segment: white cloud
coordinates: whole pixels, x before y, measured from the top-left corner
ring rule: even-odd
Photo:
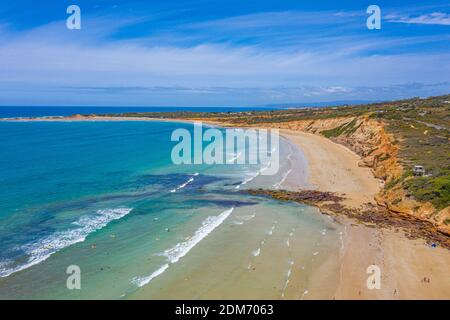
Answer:
[[[434,13],[420,15],[415,17],[409,16],[405,16],[393,15],[387,16],[387,20],[390,22],[403,23],[412,24],[416,24],[439,25],[450,25],[450,14],[439,12],[432,12]]]
[[[360,87],[380,87],[410,82],[438,83],[448,81],[450,72],[450,53],[360,55],[361,51],[391,42],[384,40],[333,37],[319,40],[329,43],[286,50],[258,46],[205,43],[193,46],[154,45],[146,38],[127,40],[113,40],[108,37],[121,26],[133,22],[105,19],[96,21],[89,29],[89,21],[84,20],[81,32],[65,30],[63,22],[56,22],[27,32],[17,33],[3,29],[2,34],[10,40],[0,42],[0,104],[11,104],[15,99],[24,103],[50,103],[73,104],[112,103],[125,105],[142,104],[245,104],[292,101],[298,101],[311,96],[327,99],[351,97],[361,99],[368,90],[354,89]]]

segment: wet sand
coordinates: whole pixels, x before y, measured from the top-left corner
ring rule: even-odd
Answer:
[[[335,275],[339,268],[338,249],[340,226],[326,217],[319,215],[316,208],[294,204],[289,211],[283,210],[282,215],[278,209],[279,204],[273,204],[273,207],[259,206],[252,208],[237,208],[229,218],[216,230],[196,246],[191,252],[161,275],[127,298],[132,299],[302,299],[313,293],[328,297],[333,295],[337,281]],[[310,279],[323,265],[327,265],[325,281],[317,281]]]

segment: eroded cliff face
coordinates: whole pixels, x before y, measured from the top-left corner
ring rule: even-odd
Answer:
[[[429,202],[418,202],[403,189],[401,183],[396,182],[404,174],[404,169],[400,163],[398,156],[399,147],[393,136],[388,133],[383,122],[366,116],[350,117],[310,120],[291,121],[284,123],[277,123],[275,127],[286,129],[298,130],[326,136],[336,142],[344,145],[361,156],[360,166],[366,166],[372,169],[375,177],[381,179],[384,183],[384,187],[376,197],[376,201],[390,210],[402,214],[413,215],[431,221],[443,232],[450,235],[450,227],[443,222],[450,217],[450,206],[439,211]],[[273,127],[273,123],[267,125]]]

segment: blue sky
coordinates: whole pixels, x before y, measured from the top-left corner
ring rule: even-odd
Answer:
[[[276,0],[243,1],[187,0],[117,1],[111,0],[33,1],[15,0],[0,5],[0,105],[9,105],[190,106],[238,106],[347,100],[382,100],[450,93],[450,5],[444,1],[326,1]],[[67,30],[66,25],[66,9],[71,3],[81,7],[82,30]],[[382,9],[382,30],[367,30],[367,6],[375,4]]]

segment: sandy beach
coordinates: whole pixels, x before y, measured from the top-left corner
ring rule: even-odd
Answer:
[[[353,152],[341,145],[335,143],[328,139],[318,135],[290,130],[280,130],[281,134],[295,143],[305,154],[308,159],[309,181],[321,191],[328,191],[342,194],[347,199],[343,202],[348,206],[359,207],[365,203],[374,203],[374,198],[381,188],[381,182],[373,176],[370,168],[357,166],[361,158]]]
[[[341,264],[338,284],[333,299],[450,299],[450,278],[448,274],[448,267],[450,263],[450,252],[442,248],[433,248],[421,240],[409,240],[402,233],[391,230],[371,228],[356,224],[347,218],[340,221],[346,225],[341,252]],[[344,194],[347,199],[343,202],[348,206],[359,207],[365,203],[374,203],[374,197],[381,188],[381,182],[373,176],[370,168],[357,166],[361,158],[350,150],[323,137],[313,134],[289,130],[281,130],[280,133],[295,143],[304,153],[308,159],[309,181],[321,191],[328,191]],[[366,281],[369,276],[366,271],[370,265],[376,265],[380,267],[381,273],[381,288],[372,290],[367,289]],[[309,299],[324,298],[319,295],[309,295]],[[322,273],[327,271],[322,269],[315,277],[320,278]]]
[[[333,298],[338,299],[450,299],[450,279],[448,275],[448,266],[450,262],[450,255],[447,249],[439,248],[432,248],[421,240],[409,240],[400,233],[389,230],[372,229],[362,226],[348,225],[344,239],[345,247],[342,253],[342,260],[339,285]],[[377,290],[367,290],[366,281],[369,276],[366,271],[369,265],[377,265],[381,271],[381,288]]]

